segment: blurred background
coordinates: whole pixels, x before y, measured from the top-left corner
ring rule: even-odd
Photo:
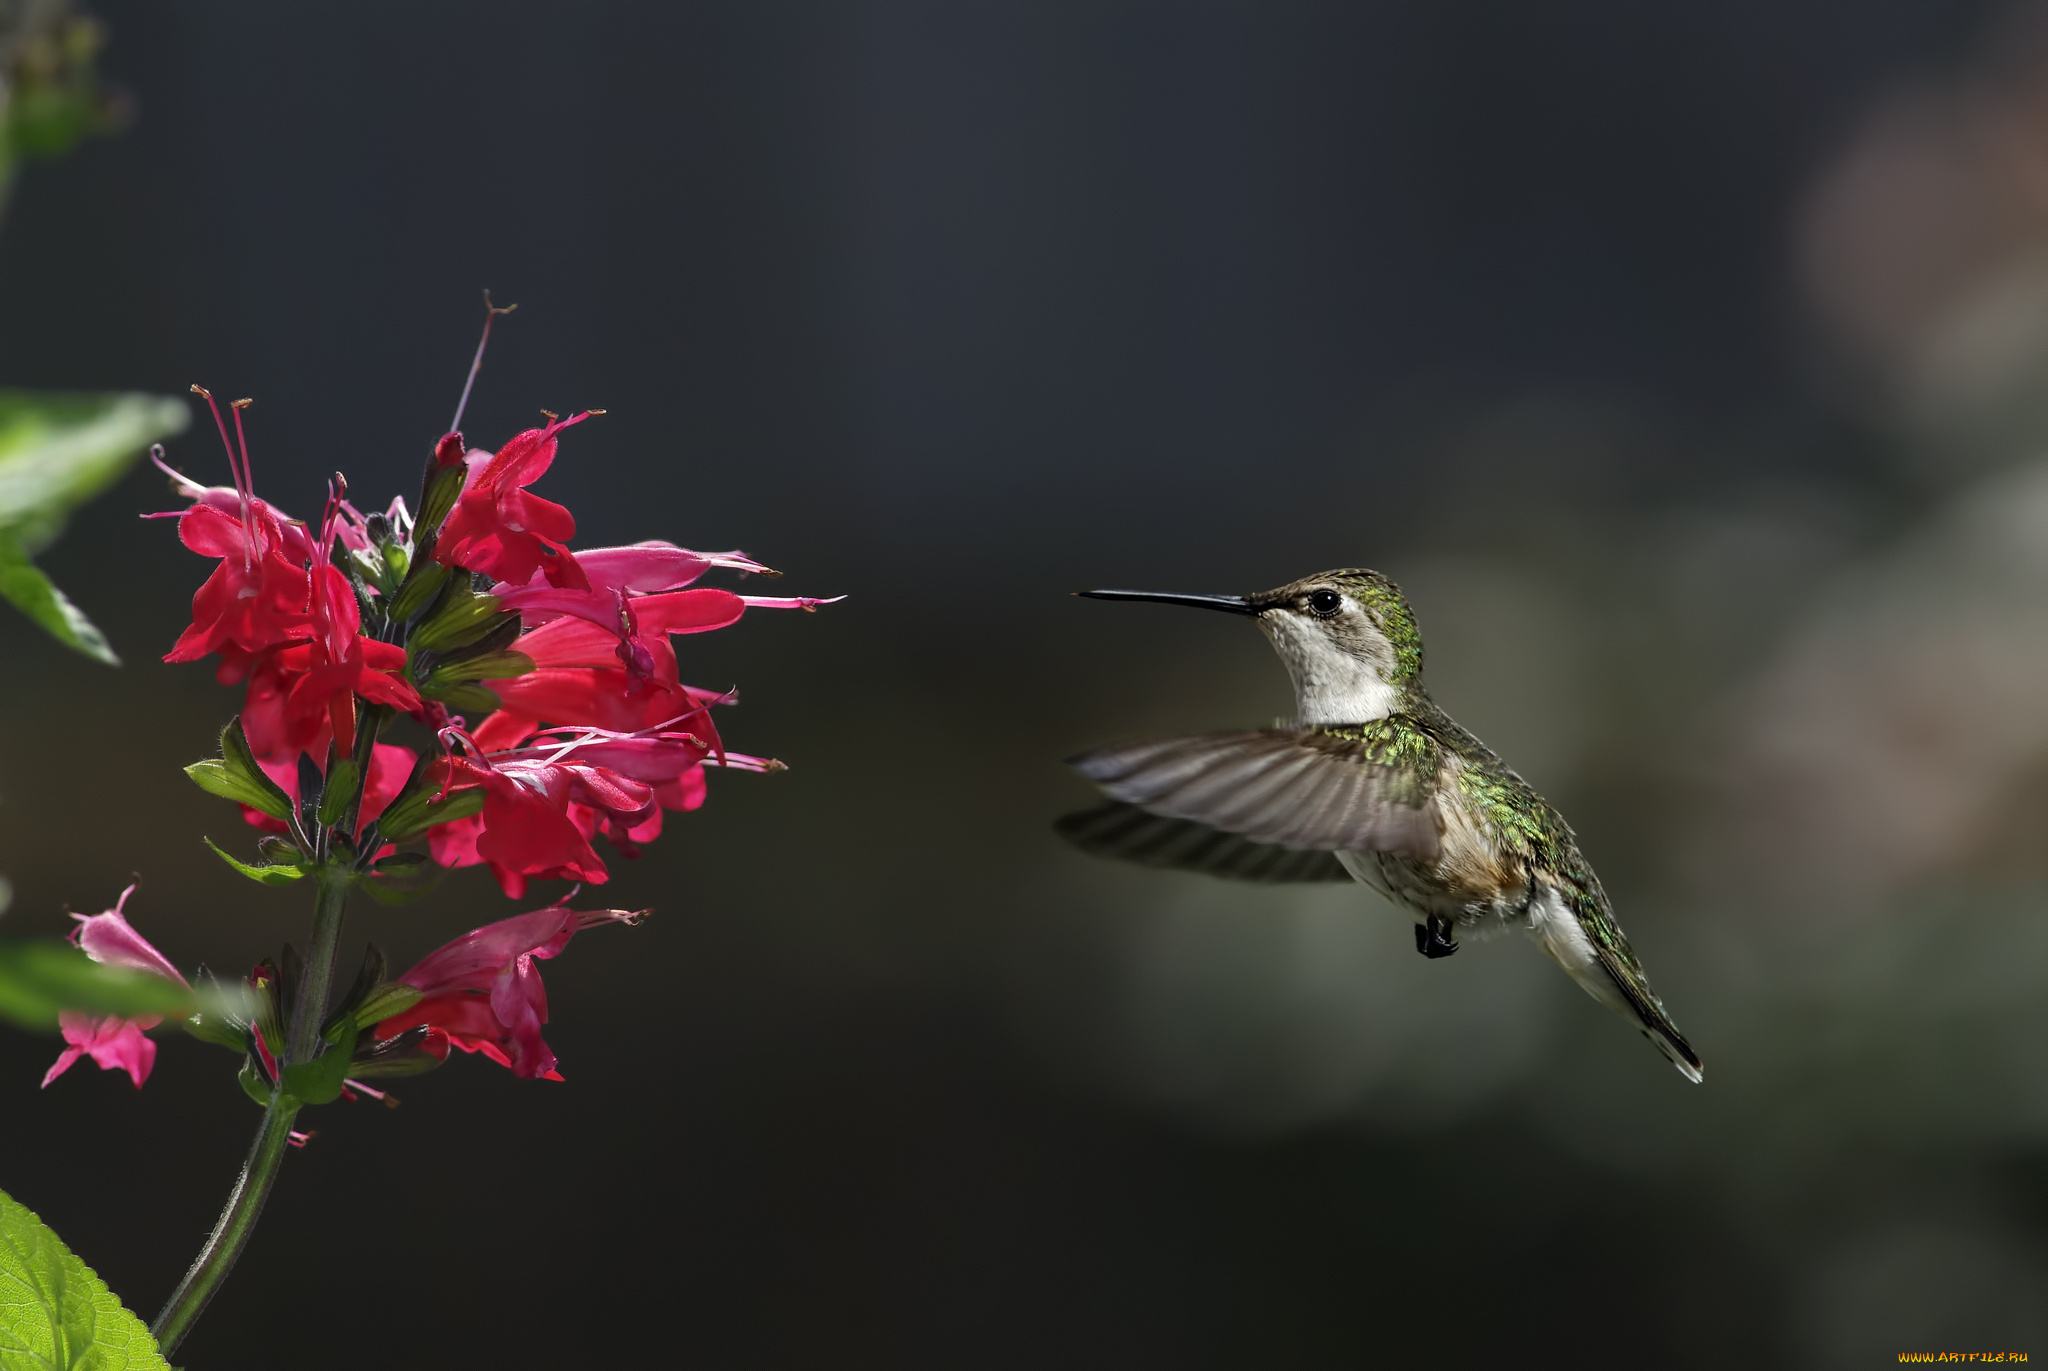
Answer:
[[[588,899],[658,909],[645,927],[585,935],[545,970],[565,1084],[525,1083],[476,1058],[397,1086],[403,1109],[322,1109],[241,1266],[179,1357],[187,1366],[1320,1367],[1370,1363],[1868,1367],[1908,1351],[2048,1346],[2048,6],[1828,0],[1798,4],[793,4],[97,4],[133,126],[22,175],[0,234],[0,384],[249,395],[258,489],[303,516],[337,467],[370,504],[406,492],[453,408],[489,288],[521,309],[498,330],[464,428],[487,447],[549,410],[601,407],[538,489],[576,510],[584,545],[653,537],[752,553],[842,605],[683,640],[686,680],[743,691],[727,741],[789,762],[785,776],[713,775],[711,800]],[[1360,888],[1247,888],[1091,861],[1048,829],[1090,795],[1058,759],[1114,737],[1267,723],[1289,708],[1284,671],[1243,623],[1067,598],[1090,584],[1243,592],[1345,564],[1388,571],[1418,606],[1433,692],[1568,814],[1708,1078],[1696,1089],[1519,938],[1426,962],[1400,916]],[[175,506],[146,468],[85,512],[43,562],[128,659],[108,671],[0,615],[0,866],[17,889],[7,932],[54,934],[140,876],[133,921],[179,963],[240,969],[304,931],[305,911],[232,875],[198,843],[241,829],[176,769],[207,752],[239,694],[161,661],[207,568],[137,513]],[[38,1092],[55,1041],[0,1032],[0,1176],[147,1318],[212,1224],[256,1123],[226,1053],[172,1036],[146,1089],[85,1068]],[[474,870],[417,904],[352,916],[400,965],[510,905]],[[218,446],[195,424],[172,460],[224,482]]]

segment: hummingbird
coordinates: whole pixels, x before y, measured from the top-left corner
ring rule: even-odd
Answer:
[[[1068,760],[1111,798],[1108,805],[1061,819],[1060,832],[1086,851],[1141,863],[1263,883],[1356,880],[1414,914],[1416,949],[1428,958],[1448,958],[1460,948],[1456,934],[1520,927],[1594,999],[1630,1020],[1692,1083],[1702,1081],[1701,1061],[1664,1009],[1614,916],[1611,903],[1563,817],[1494,753],[1435,703],[1422,684],[1423,646],[1415,616],[1394,581],[1370,569],[1341,569],[1314,574],[1267,592],[1243,596],[1111,590],[1077,592],[1087,598],[1185,605],[1252,617],[1293,679],[1298,719],[1292,726],[1197,735],[1106,747]]]

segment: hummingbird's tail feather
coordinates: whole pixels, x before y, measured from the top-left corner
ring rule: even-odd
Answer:
[[[1583,917],[1562,892],[1553,886],[1546,888],[1530,907],[1530,928],[1543,948],[1592,997],[1618,1013],[1634,1020],[1644,1035],[1694,1084],[1703,1083],[1703,1068],[1699,1058],[1664,1009],[1616,926],[1598,910],[1590,910]],[[1590,937],[1583,918],[1594,917],[1602,937]]]
[[[1703,1084],[1703,1067],[1696,1054],[1674,1028],[1669,1028],[1667,1019],[1666,1027],[1657,1029],[1645,1028],[1644,1034],[1672,1063],[1681,1074],[1694,1084]]]
[[[1626,959],[1605,946],[1595,948],[1599,962],[1624,1000],[1628,1011],[1637,1019],[1644,1034],[1688,1080],[1696,1084],[1703,1083],[1703,1066],[1698,1056],[1670,1018],[1642,975],[1639,966],[1631,966],[1632,956]]]
[[[1091,810],[1065,815],[1053,825],[1060,835],[1085,852],[1150,867],[1190,871],[1228,879],[1267,884],[1351,881],[1352,876],[1334,854],[1317,850],[1300,851],[1254,841],[1191,821],[1154,815],[1133,805],[1113,801]]]

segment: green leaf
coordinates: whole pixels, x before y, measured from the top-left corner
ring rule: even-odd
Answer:
[[[268,1108],[271,1102],[272,1088],[259,1071],[253,1056],[244,1058],[244,1063],[238,1075],[238,1080],[247,1095],[259,1106]]]
[[[202,841],[229,866],[252,881],[268,886],[283,886],[303,878],[305,870],[304,866],[276,864],[254,865],[242,862],[212,843],[210,839],[203,837]]]
[[[184,404],[174,399],[142,395],[68,395],[0,390],[0,595],[60,641],[110,666],[119,664],[104,636],[29,559],[56,537],[69,513],[118,478],[151,442],[182,430],[189,418]]]
[[[17,537],[11,532],[0,528],[0,595],[65,645],[112,667],[121,665],[102,632],[54,584],[47,575],[33,565]]]
[[[327,1036],[327,1049],[313,1060],[286,1067],[280,1083],[286,1092],[306,1104],[326,1104],[339,1097],[349,1070],[359,1034],[357,1018],[350,1016],[341,1021]]]
[[[29,554],[40,551],[60,531],[62,518],[112,484],[151,443],[183,431],[190,418],[183,400],[140,394],[76,394],[0,391],[0,526],[17,532]]]
[[[124,1306],[106,1286],[32,1211],[0,1192],[0,1369],[15,1371],[170,1371],[145,1324]]]
[[[241,719],[237,714],[223,730],[220,740],[221,760],[246,783],[259,789],[268,797],[266,801],[252,806],[271,817],[283,820],[291,813],[293,803],[289,794],[263,771],[248,742]]]
[[[273,812],[276,808],[274,797],[236,773],[218,758],[187,765],[184,772],[202,789],[217,796],[249,806],[280,820],[287,818],[288,810]]]
[[[30,1029],[53,1030],[60,1011],[69,1010],[127,1018],[184,1016],[195,1009],[193,994],[183,987],[146,972],[96,963],[75,947],[61,941],[25,940],[0,943],[0,1015]]]

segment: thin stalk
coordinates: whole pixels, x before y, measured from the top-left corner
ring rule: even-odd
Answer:
[[[166,1358],[172,1355],[225,1279],[249,1237],[273,1187],[299,1105],[280,1091],[274,1091],[248,1158],[220,1218],[198,1256],[150,1329]]]
[[[225,1279],[245,1247],[273,1187],[300,1103],[275,1088],[248,1158],[220,1218],[203,1248],[151,1328],[165,1356],[173,1353]],[[279,1067],[310,1060],[327,1004],[352,874],[345,868],[325,866],[315,873],[317,892],[313,934],[303,980],[287,1032],[286,1048]]]
[[[325,864],[313,873],[318,885],[313,935],[306,961],[305,979],[288,1028],[284,1064],[291,1066],[312,1059],[321,1023],[325,1018],[347,897],[353,883],[353,874],[345,865]]]

